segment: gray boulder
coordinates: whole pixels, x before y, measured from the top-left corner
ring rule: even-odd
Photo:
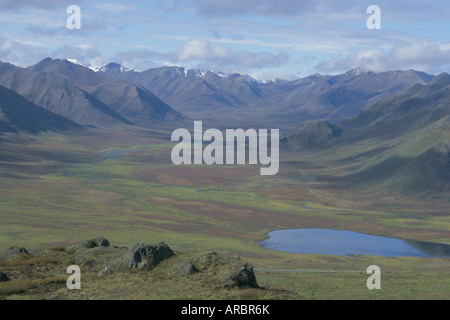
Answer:
[[[174,252],[162,241],[161,243],[154,245],[137,244],[124,256],[109,263],[101,270],[99,275],[102,276],[106,274],[111,274],[120,271],[131,269],[152,270],[160,262],[173,256]]]
[[[105,248],[109,248],[110,247],[110,243],[109,242],[106,238],[102,237],[98,237],[90,240],[83,241],[65,248],[66,253],[73,253],[79,251],[85,251],[85,249]]]
[[[106,238],[102,237],[98,237],[87,241],[82,242],[79,246],[90,249],[98,247],[109,247],[110,245],[109,241]]]
[[[109,242],[106,238],[102,237],[98,237],[93,239],[85,241],[80,242],[76,244],[65,248],[65,252],[72,257],[71,263],[77,265],[85,267],[94,269],[98,272],[107,263],[122,256],[128,250],[125,248],[119,248],[115,246],[110,246]]]
[[[255,288],[259,287],[257,283],[256,278],[253,267],[247,263],[245,264],[234,267],[230,274],[224,278],[225,287],[232,287],[236,286],[240,288],[248,287]]]
[[[188,260],[185,260],[180,263],[175,265],[173,269],[172,270],[172,274],[176,276],[179,275],[191,275],[196,273],[199,272],[199,271],[192,261]]]
[[[21,247],[12,247],[7,250],[1,255],[0,256],[1,259],[5,260],[9,260],[14,258],[18,256],[29,256],[31,255],[25,248]]]
[[[229,288],[235,287],[244,288],[259,288],[254,271],[253,267],[247,263],[243,262],[239,257],[235,256],[225,257],[213,252],[199,255],[194,261],[194,266],[200,271],[211,276],[214,282],[219,283],[224,287]]]

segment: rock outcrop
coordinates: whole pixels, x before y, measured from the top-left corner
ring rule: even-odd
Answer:
[[[86,241],[83,242],[78,245],[79,246],[87,248],[105,247],[109,247],[110,245],[109,241],[106,238],[102,237],[99,237]]]
[[[218,283],[222,283],[224,287],[237,287],[241,288],[245,287],[258,288],[258,286],[254,272],[253,267],[247,263],[243,262],[239,257],[235,256],[228,257],[222,256],[214,252],[202,254],[193,261],[194,266],[201,272],[212,275]]]
[[[9,260],[15,258],[19,256],[28,256],[31,254],[25,248],[21,247],[11,247],[0,255],[0,259],[7,260]]]
[[[100,276],[128,269],[132,269],[151,270],[160,262],[173,256],[173,251],[163,242],[156,245],[137,244],[124,256],[108,263],[100,272]]]

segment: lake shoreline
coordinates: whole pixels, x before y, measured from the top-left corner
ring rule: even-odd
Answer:
[[[380,236],[350,231],[327,229],[315,229],[311,228],[297,229],[288,229],[272,230],[266,234],[267,238],[257,243],[261,246],[266,249],[292,253],[295,254],[318,254],[348,256],[363,255],[371,255],[389,257],[411,257],[434,258],[441,258],[450,257],[450,245],[444,244]]]

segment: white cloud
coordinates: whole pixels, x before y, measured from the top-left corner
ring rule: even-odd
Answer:
[[[176,55],[176,59],[179,61],[205,60],[211,60],[212,56],[208,54],[211,50],[209,42],[204,40],[192,40],[183,45],[180,49]]]
[[[145,49],[133,50],[125,51],[116,53],[110,61],[118,63],[126,67],[134,69],[138,71],[143,71],[151,67],[158,67],[162,65],[166,55],[151,50]]]
[[[92,66],[100,66],[106,64],[108,60],[108,57],[102,55],[98,49],[96,44],[90,43],[82,43],[75,46],[65,46],[53,52],[51,56],[54,58],[65,59],[69,58],[71,59],[75,59],[85,65]]]
[[[0,60],[22,65],[35,63],[43,57],[74,58],[84,62],[95,61],[115,62],[141,69],[166,63],[229,72],[259,74],[258,78],[280,74],[291,77],[290,72],[309,74],[317,72],[343,72],[356,67],[377,70],[413,68],[430,72],[445,71],[449,64],[450,43],[446,41],[430,41],[437,39],[446,40],[449,23],[445,21],[450,9],[449,1],[435,0],[424,1],[414,0],[393,2],[385,0],[379,0],[376,4],[382,8],[382,30],[372,32],[366,28],[366,8],[373,3],[369,0],[360,1],[260,0],[178,0],[126,1],[110,0],[89,2],[84,0],[0,0],[0,8],[7,12],[0,16]],[[68,31],[65,25],[68,16],[65,9],[70,4],[80,5],[82,12],[82,29],[75,32]],[[312,56],[313,60],[302,59],[305,54]]]
[[[226,72],[230,70],[236,70],[236,68],[241,68],[241,72],[249,69],[258,68],[262,68],[282,66],[288,62],[289,56],[284,53],[274,54],[266,52],[235,51],[231,48],[220,45],[213,46],[209,41],[200,39],[194,39],[186,43],[176,52],[168,55],[168,57],[172,59],[174,63],[198,62],[204,66],[208,66],[207,69],[216,69]]]
[[[250,72],[249,74],[251,77],[260,81],[270,81],[279,79],[286,80],[294,80],[299,79],[299,76],[294,73],[295,72],[287,71],[274,71],[270,72]]]
[[[316,68],[322,72],[340,72],[359,67],[368,70],[378,71],[397,70],[406,70],[413,69],[433,73],[437,73],[442,72],[442,68],[450,65],[450,43],[421,42],[423,43],[413,43],[398,45],[389,50],[381,50],[377,49],[367,50],[360,50],[350,53],[345,56],[320,63]]]
[[[36,46],[31,45],[12,40],[0,36],[0,60],[20,66],[24,67],[33,64],[47,56],[46,52],[40,48]]]

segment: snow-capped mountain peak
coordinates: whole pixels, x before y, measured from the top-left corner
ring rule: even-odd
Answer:
[[[65,60],[73,64],[79,65],[84,67],[88,67],[77,60],[75,59],[67,59]]]
[[[134,69],[127,68],[117,63],[110,63],[102,67],[92,68],[95,72],[109,72],[120,73],[133,71]]]

